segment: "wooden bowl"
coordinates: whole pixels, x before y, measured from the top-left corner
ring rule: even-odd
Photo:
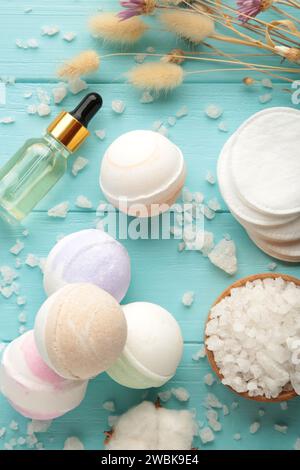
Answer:
[[[227,288],[217,299],[214,303],[213,307],[226,297],[231,295],[231,289],[244,286],[247,282],[251,282],[260,279],[272,278],[273,279],[280,277],[286,281],[295,283],[298,286],[300,286],[300,279],[285,274],[275,273],[263,273],[249,276],[241,279],[237,281]],[[259,402],[277,402],[286,401],[296,397],[297,395],[294,390],[288,391],[283,391],[275,398],[267,398],[264,396],[251,397],[247,392],[240,393],[236,391],[231,387],[226,386],[235,393],[247,399],[252,400]],[[207,349],[206,342],[207,337],[205,334],[205,347],[208,361],[212,369],[221,381],[223,378],[222,374],[221,374],[214,358],[214,353]],[[206,323],[210,320],[210,312],[209,314]]]

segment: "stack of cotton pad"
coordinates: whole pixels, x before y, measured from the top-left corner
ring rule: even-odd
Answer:
[[[100,177],[100,186],[105,196],[110,203],[124,212],[134,216],[145,217],[156,215],[169,209],[179,196],[185,180],[186,170],[183,155],[179,148],[168,139],[157,132],[141,130],[136,130],[122,135],[113,142],[107,150],[102,161]]]
[[[284,261],[295,262],[300,262],[300,192],[299,188],[300,174],[300,111],[290,108],[279,107],[268,109],[255,114],[251,117],[232,135],[223,148],[218,163],[218,177],[220,189],[223,197],[234,217],[244,226],[249,236],[258,247],[271,256]]]

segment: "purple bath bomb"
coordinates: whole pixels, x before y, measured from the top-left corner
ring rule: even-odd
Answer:
[[[49,296],[65,285],[71,283],[89,283],[94,284],[109,293],[119,302],[124,298],[129,287],[131,275],[130,264],[130,259],[127,251],[122,244],[106,233],[100,230],[94,229],[88,229],[73,233],[65,237],[58,242],[49,253],[44,270],[44,288],[47,295]]]

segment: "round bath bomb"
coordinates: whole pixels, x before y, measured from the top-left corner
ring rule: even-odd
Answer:
[[[95,376],[109,368],[117,359],[123,350],[126,341],[127,331],[126,321],[122,310],[117,302],[110,294],[94,285],[85,283],[66,285],[46,300],[38,312],[35,323],[35,338],[38,350],[44,360],[57,374],[69,379],[88,379]]]
[[[142,130],[136,130],[122,135],[113,142],[107,150],[102,161],[100,176],[100,186],[105,196],[110,203],[124,212],[134,216],[144,217],[156,215],[169,209],[179,196],[185,180],[186,172],[184,158],[179,148],[168,139],[157,132]]]
[[[86,381],[64,379],[55,373],[42,359],[36,347],[33,330],[31,330],[10,343],[3,353],[0,370],[0,388],[2,393],[16,410],[24,416],[28,418],[40,420],[48,420],[56,418],[63,415],[78,406],[84,398],[88,382]]]
[[[300,121],[300,111],[295,109],[283,107],[274,107],[259,112],[252,116],[236,131],[230,154],[230,160],[233,179],[240,195],[246,203],[255,209],[267,214],[280,215],[300,214],[300,193],[298,189],[298,184],[300,177],[300,160],[299,155],[300,137],[299,133]]]
[[[123,306],[123,310],[127,321],[128,333],[126,344],[122,354],[113,366],[106,371],[112,379],[121,384],[130,388],[141,389],[152,387],[158,387],[163,385],[175,375],[177,367],[181,359],[183,350],[183,341],[180,327],[172,315],[166,310],[158,305],[146,302],[135,302]]]
[[[44,287],[48,296],[52,294],[65,285],[71,283],[81,282],[94,284],[111,294],[119,302],[123,299],[129,287],[131,274],[130,267],[130,258],[125,248],[111,236],[101,230],[92,229],[88,229],[73,233],[65,237],[56,244],[50,252],[47,259],[44,271]]]

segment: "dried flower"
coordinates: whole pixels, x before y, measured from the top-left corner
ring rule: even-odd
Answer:
[[[171,63],[154,62],[150,63],[145,63],[134,68],[127,74],[129,82],[134,86],[138,88],[151,90],[155,92],[165,91],[169,91],[181,85],[184,75],[183,69],[178,65]]]
[[[57,73],[58,77],[71,80],[96,71],[99,67],[100,63],[100,59],[98,55],[94,50],[88,50],[81,53],[74,57],[70,60],[65,62],[59,69]]]
[[[208,16],[190,11],[186,10],[167,10],[159,15],[159,20],[163,23],[167,30],[177,34],[178,36],[191,42],[197,44],[201,43],[204,39],[214,34],[214,21]]]
[[[300,49],[292,47],[280,46],[275,46],[274,50],[277,53],[281,56],[292,62],[299,64],[300,64]]]
[[[148,15],[152,13],[155,9],[156,7],[156,1],[154,0],[121,0],[120,2],[123,7],[127,9],[119,13],[118,16],[123,20],[125,20],[135,16],[142,15]]]
[[[89,23],[90,31],[94,37],[101,38],[111,43],[132,44],[138,41],[147,30],[149,28],[141,18],[135,17],[130,18],[125,21],[121,21],[116,15],[115,13],[102,13],[91,18]]]
[[[184,59],[185,54],[183,50],[179,49],[174,49],[160,59],[162,62],[179,64],[179,65],[184,62],[185,58]]]
[[[238,18],[242,23],[246,23],[247,22],[252,18],[256,17],[259,13],[268,9],[272,6],[273,2],[273,0],[237,0],[238,12],[240,13],[238,17]]]

